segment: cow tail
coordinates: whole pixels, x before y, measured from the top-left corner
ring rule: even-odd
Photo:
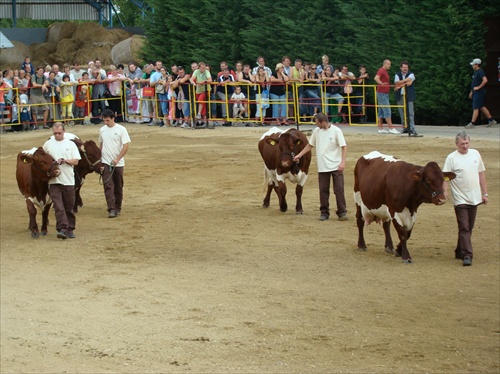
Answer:
[[[264,177],[263,190],[264,196],[267,192],[267,190],[269,183],[269,174],[266,169],[266,166],[264,165],[263,171],[264,173]]]

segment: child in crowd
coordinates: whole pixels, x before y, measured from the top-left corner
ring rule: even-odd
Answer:
[[[75,103],[75,115],[77,122],[75,123],[79,124],[83,124],[83,120],[85,116],[86,106],[87,108],[89,98],[88,91],[88,86],[86,85],[82,85],[78,91],[77,91]]]
[[[65,74],[62,81],[60,85],[61,92],[60,93],[61,106],[62,114],[62,119],[67,119],[65,120],[73,119],[73,103],[75,100],[73,94],[73,86],[77,84],[77,82],[70,82],[70,76]]]
[[[20,96],[20,121],[22,125],[22,129],[25,131],[29,131],[32,121],[31,112],[31,108],[28,104],[28,96],[24,94],[23,94],[21,95]]]
[[[240,86],[236,86],[234,92],[231,97],[231,101],[233,102],[233,117],[242,119],[244,114],[246,113],[246,109],[244,104],[243,103],[246,97],[245,96],[241,91],[241,87]]]

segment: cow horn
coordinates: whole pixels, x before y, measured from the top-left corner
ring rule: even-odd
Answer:
[[[85,152],[85,148],[83,144],[82,144],[80,148],[82,152]]]

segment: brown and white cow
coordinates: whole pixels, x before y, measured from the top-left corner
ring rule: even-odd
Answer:
[[[425,166],[414,165],[375,151],[362,157],[357,161],[354,171],[354,198],[357,208],[356,216],[359,235],[358,240],[358,249],[366,251],[363,229],[372,222],[382,223],[385,235],[385,248],[387,253],[394,253],[394,248],[390,232],[390,224],[392,220],[400,241],[395,252],[396,256],[402,256],[403,262],[408,263],[412,262],[407,246],[407,240],[409,239],[416,220],[417,209],[423,203],[432,203],[436,205],[442,205],[447,201],[443,191],[443,181],[455,178],[455,174],[449,172],[443,173],[436,162],[430,162]]]
[[[90,173],[94,172],[101,174],[103,166],[101,162],[101,150],[93,140],[83,142],[83,141],[76,137],[71,139],[76,144],[81,156],[79,163],[74,167],[75,177],[75,200],[74,211],[78,213],[78,207],[83,207],[83,202],[81,198],[80,191],[86,176]]]
[[[48,194],[48,184],[49,178],[60,176],[60,170],[58,165],[51,155],[47,154],[41,146],[28,151],[24,151],[18,154],[16,172],[16,177],[19,189],[25,198],[26,203],[29,215],[29,229],[33,238],[39,238],[39,232],[36,217],[37,212],[36,205],[42,210],[42,226],[41,231],[43,236],[47,234],[48,220],[48,215],[52,202]]]
[[[286,196],[287,190],[285,182],[287,179],[296,184],[296,214],[303,214],[303,211],[301,199],[304,185],[307,179],[311,158],[311,152],[305,153],[298,163],[293,161],[294,156],[298,154],[308,143],[306,136],[298,130],[294,129],[288,129],[283,131],[275,126],[262,135],[258,144],[259,151],[264,161],[264,168],[265,182],[267,189],[263,202],[263,208],[269,207],[272,190],[274,189],[278,196],[280,209],[281,212],[286,212],[288,207],[286,200]]]

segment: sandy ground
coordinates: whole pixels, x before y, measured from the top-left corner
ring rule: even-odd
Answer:
[[[358,252],[352,193],[354,163],[360,156],[374,149],[421,165],[433,159],[443,166],[446,155],[454,149],[454,136],[460,128],[418,128],[423,138],[375,134],[375,128],[343,128],[349,146],[345,188],[351,220],[320,222],[315,156],[303,196],[304,216],[279,212],[275,194],[268,209],[262,209],[263,167],[256,145],[264,128],[218,128],[214,130],[192,130],[126,125],[133,142],[126,158],[124,207],[120,218],[108,219],[101,185],[97,175],[90,175],[81,193],[85,204],[78,214],[76,240],[57,240],[52,212],[48,236],[33,240],[27,230],[28,214],[14,177],[17,152],[42,144],[51,133],[46,130],[22,134],[0,135],[1,185],[1,373],[420,373],[498,373],[500,369],[499,274],[499,129],[472,129],[472,147],[480,150],[487,168],[490,204],[480,207],[474,235],[474,266],[466,268],[453,255],[457,233],[452,204],[439,207],[423,204],[408,247],[416,263],[409,265],[383,251],[382,227],[373,224],[365,231],[369,252]],[[98,140],[98,126],[78,126],[69,130],[85,140]],[[289,185],[288,206],[295,205],[294,187]]]

